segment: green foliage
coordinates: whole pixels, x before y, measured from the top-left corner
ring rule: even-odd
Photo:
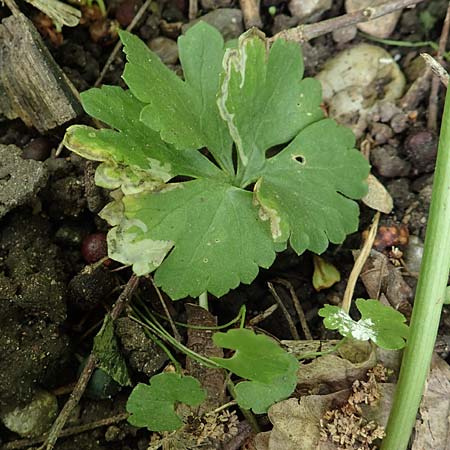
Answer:
[[[345,337],[352,337],[358,340],[371,340],[380,347],[387,349],[399,349],[405,347],[405,341],[408,336],[409,328],[405,323],[406,319],[400,312],[382,304],[377,300],[372,300],[356,299],[356,305],[361,314],[361,320],[355,321],[344,311],[339,307],[330,305],[326,305],[319,311],[319,315],[324,318],[324,325],[329,329],[334,330],[338,330],[341,335]]]
[[[198,380],[190,376],[184,376],[174,373],[162,373],[152,377],[149,384],[139,383],[133,390],[128,400],[126,408],[131,415],[127,420],[133,425],[139,427],[146,427],[152,431],[172,431],[181,427],[183,423],[181,419],[175,412],[175,407],[177,403],[183,403],[192,406],[196,406],[206,399],[206,392],[202,389]]]
[[[94,339],[93,351],[98,360],[97,367],[101,369],[115,381],[122,386],[131,385],[131,382],[126,364],[119,347],[114,331],[114,324],[111,317],[108,313],[105,317],[102,327]]]
[[[114,201],[100,213],[113,227],[108,236],[109,257],[132,266],[136,274],[143,275],[155,270],[155,281],[174,299],[198,295],[207,291],[219,297],[242,282],[250,283],[256,276],[260,267],[268,268],[273,262],[276,254],[289,244],[299,255],[307,249],[320,254],[331,243],[341,243],[347,234],[357,230],[359,208],[353,200],[365,195],[369,165],[354,147],[354,137],[350,131],[323,117],[319,82],[312,79],[302,79],[303,65],[298,44],[276,40],[269,51],[264,35],[253,29],[241,36],[237,48],[226,48],[219,32],[201,21],[178,40],[184,80],[170,70],[136,37],[126,32],[120,33],[128,60],[123,76],[130,90],[107,86],[82,93],[83,106],[90,115],[109,125],[111,129],[96,130],[85,126],[73,126],[68,129],[65,139],[66,146],[84,157],[101,162],[96,173],[96,184],[114,190]]]
[[[242,381],[235,387],[237,403],[245,409],[251,409],[256,413],[264,413],[274,403],[288,397],[294,390],[297,383],[297,372],[299,364],[296,358],[285,351],[272,339],[264,335],[256,335],[253,331],[246,329],[234,329],[224,333],[214,333],[213,340],[217,346],[235,350],[234,355],[230,358],[210,358],[221,366],[237,375],[251,381]]]

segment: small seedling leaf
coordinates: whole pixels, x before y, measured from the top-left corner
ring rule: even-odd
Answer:
[[[272,339],[264,335],[258,335],[247,329],[234,329],[224,333],[214,333],[213,340],[217,346],[235,350],[234,355],[230,358],[211,358],[218,364],[237,375],[250,381],[239,382],[236,387],[237,400],[240,406],[247,409],[251,409],[256,413],[263,413],[267,411],[268,407],[277,401],[287,398],[295,389],[299,364],[296,358],[285,351]]]
[[[383,305],[377,300],[369,299],[370,300],[356,299],[356,305],[361,314],[361,320],[355,321],[344,311],[339,307],[330,305],[326,305],[319,311],[319,315],[324,318],[324,323],[327,329],[338,330],[341,335],[345,337],[352,337],[358,340],[371,340],[380,347],[393,350],[403,348],[408,335],[409,329],[405,322],[405,317],[399,312],[390,307]]]
[[[126,364],[119,347],[114,331],[114,324],[111,317],[108,313],[104,319],[102,327],[95,337],[94,340],[93,351],[98,359],[98,367],[108,374],[110,377],[122,386],[131,385],[131,382]]]
[[[192,406],[196,406],[206,399],[206,392],[202,389],[198,380],[190,376],[184,376],[174,373],[162,373],[152,377],[149,384],[139,383],[133,390],[127,402],[126,410],[131,414],[128,420],[131,424],[137,427],[146,427],[151,431],[172,431],[181,427],[183,423],[181,419],[175,411],[176,403],[182,403]]]

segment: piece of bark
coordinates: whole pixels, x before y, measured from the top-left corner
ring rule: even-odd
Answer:
[[[79,100],[79,94],[56,63],[31,22],[21,12],[4,19],[0,25],[0,113],[10,119],[21,118],[26,125],[33,126],[42,133],[61,125],[75,118],[82,110]]]
[[[200,380],[202,386],[207,392],[207,400],[201,404],[196,412],[199,416],[220,406],[225,403],[226,399],[225,389],[226,385],[225,380],[225,372],[222,370],[208,368],[188,357],[186,367],[189,374]],[[188,339],[187,346],[199,354],[210,357],[223,357],[223,350],[214,345],[212,340],[213,330],[209,330],[188,328]],[[188,324],[192,326],[197,326],[212,327],[217,326],[217,319],[205,309],[199,306],[192,304],[187,304],[186,308],[188,319]]]

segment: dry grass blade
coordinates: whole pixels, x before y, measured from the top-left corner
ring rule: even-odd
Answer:
[[[342,309],[348,313],[349,311],[354,290],[357,280],[369,255],[375,239],[377,231],[379,221],[381,213],[377,212],[374,217],[373,221],[368,237],[364,244],[362,249],[355,262],[352,270],[349,277],[343,299],[342,304]]]

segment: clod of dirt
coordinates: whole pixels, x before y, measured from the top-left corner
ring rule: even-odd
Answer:
[[[413,133],[409,134],[404,143],[404,152],[413,165],[415,175],[432,172],[434,170],[437,153],[437,147],[438,145],[436,135],[430,130],[424,130],[414,131]]]
[[[390,145],[384,145],[372,149],[370,153],[370,158],[371,162],[381,176],[388,178],[404,177],[408,175],[411,169],[411,164],[407,161],[401,158],[397,149]]]
[[[395,135],[392,129],[389,125],[383,123],[375,122],[370,127],[370,134],[376,145],[380,145],[388,143],[390,139]]]
[[[238,9],[228,8],[223,8],[219,10],[212,11],[203,16],[198,19],[192,21],[182,27],[183,34],[196,23],[201,20],[218,29],[221,33],[225,41],[236,38],[244,32],[242,12]]]
[[[75,176],[69,176],[52,181],[48,189],[42,192],[42,196],[46,204],[49,215],[56,219],[63,219],[67,216],[72,218],[76,218],[82,215],[86,207],[85,188],[83,178]]]
[[[167,355],[150,339],[146,336],[143,330],[139,325],[128,318],[120,318],[115,321],[115,332],[120,341],[122,347],[131,367],[136,371],[141,372],[150,377],[163,367],[167,359]]]
[[[151,50],[155,52],[159,56],[163,63],[170,65],[176,64],[178,60],[178,48],[177,43],[173,40],[162,36],[152,39],[148,44]]]
[[[54,372],[64,364],[64,357],[68,347],[68,339],[60,332],[60,325],[66,318],[65,297],[65,276],[61,268],[62,255],[50,239],[50,228],[48,222],[37,216],[30,216],[29,212],[22,211],[13,214],[3,222],[0,231],[0,299],[2,310],[0,322],[0,407],[4,412],[9,405],[15,406],[30,400],[36,385],[54,377]]]
[[[22,437],[38,437],[48,431],[57,415],[58,411],[58,405],[57,398],[52,394],[43,390],[38,390],[31,401],[23,407],[20,406],[5,414],[1,415],[0,419],[9,430],[18,434]]]
[[[323,13],[331,8],[332,4],[332,0],[291,0],[288,4],[288,8],[292,15],[297,17],[303,21],[313,22],[319,19]]]
[[[116,282],[113,274],[102,265],[93,265],[91,266],[87,266],[69,282],[69,287],[71,303],[82,310],[89,310],[93,308],[98,304],[106,300],[113,290],[116,285]]]
[[[7,212],[32,200],[36,194],[46,183],[48,179],[48,174],[43,164],[37,161],[31,160],[24,160],[21,156],[22,152],[21,149],[13,145],[0,145],[0,218],[4,216]]]
[[[322,84],[324,101],[329,105],[329,114],[340,123],[350,127],[357,137],[361,137],[368,123],[369,116],[374,110],[378,109],[377,104],[382,101],[393,102],[402,95],[405,84],[405,78],[398,65],[387,51],[378,46],[367,44],[360,44],[339,53],[325,64],[324,68],[316,77]]]
[[[411,192],[409,180],[406,178],[398,178],[400,179],[393,180],[387,183],[386,187],[393,199],[395,207],[398,213],[403,213],[415,200],[415,195]]]
[[[380,18],[357,24],[358,29],[366,33],[376,37],[383,38],[389,37],[394,30],[399,19],[402,13],[402,10],[397,10]],[[346,12],[351,13],[369,7],[373,7],[386,2],[383,0],[346,0],[345,4]]]

